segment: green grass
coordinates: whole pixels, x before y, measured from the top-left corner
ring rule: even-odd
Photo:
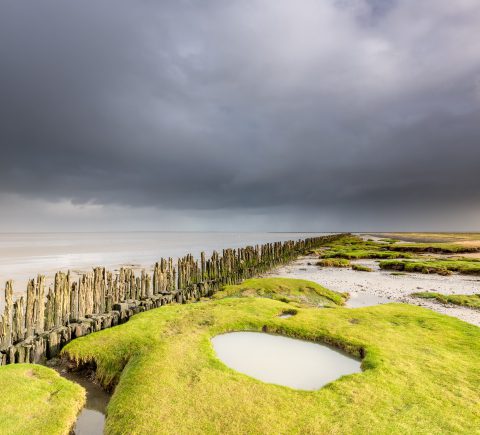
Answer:
[[[264,278],[262,279],[249,279],[238,285],[232,285],[226,286],[223,290],[214,295],[214,299],[220,299],[226,297],[260,297],[269,298],[295,304],[315,306],[320,306],[343,305],[348,297],[348,294],[342,294],[329,290],[314,282],[298,279],[272,278]]]
[[[480,294],[464,295],[445,295],[440,293],[432,292],[418,292],[411,295],[419,298],[430,299],[434,299],[442,303],[446,304],[448,303],[467,307],[480,309]]]
[[[463,274],[474,275],[480,275],[480,261],[475,259],[467,259],[451,260],[437,260],[411,261],[389,260],[380,262],[380,268],[390,270],[425,273],[425,274],[432,273],[443,275],[447,275],[456,272]]]
[[[0,367],[0,389],[1,395],[0,418],[0,434],[68,434],[76,419],[77,414],[83,406],[85,401],[85,392],[82,387],[61,377],[53,370],[39,365],[23,364],[14,364]]]
[[[352,267],[353,270],[357,271],[368,272],[372,272],[372,269],[369,267],[364,265],[358,264],[353,264]]]
[[[480,422],[479,392],[480,388],[480,328],[420,307],[398,304],[390,304],[355,309],[341,308],[330,309],[296,308],[297,314],[289,319],[279,319],[278,315],[292,306],[274,299],[245,297],[163,307],[134,316],[128,323],[71,341],[62,352],[78,362],[96,362],[98,378],[106,386],[119,382],[108,407],[106,434],[201,433],[241,434],[290,433],[340,434],[347,433],[410,434],[478,433]],[[228,368],[216,358],[210,340],[215,335],[230,331],[264,331],[333,344],[355,355],[364,355],[362,366],[364,372],[344,377],[315,392],[299,391],[258,381]]]

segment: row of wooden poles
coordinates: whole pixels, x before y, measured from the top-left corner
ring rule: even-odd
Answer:
[[[278,242],[235,249],[225,249],[221,255],[215,251],[208,260],[202,251],[199,261],[190,254],[178,259],[176,266],[172,258],[162,259],[156,263],[152,275],[143,270],[137,276],[131,268],[122,268],[115,274],[101,267],[94,268],[92,272],[81,275],[78,279],[73,280],[70,273],[56,272],[53,287],[46,288],[45,276],[41,275],[29,281],[27,287],[26,294],[13,301],[13,282],[8,280],[5,287],[5,305],[4,312],[0,319],[0,351],[27,339],[95,315],[111,312],[115,304],[148,299],[156,295],[175,292],[179,289],[187,289],[200,283],[215,284],[216,289],[226,284],[238,283],[247,278],[263,273],[276,266],[292,260],[300,254],[324,244],[337,236],[333,235],[295,241]]]

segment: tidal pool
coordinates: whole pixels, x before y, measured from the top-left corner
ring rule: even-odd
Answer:
[[[316,390],[329,383],[345,375],[361,372],[361,361],[329,346],[272,334],[252,332],[235,332],[215,336],[211,341],[219,359],[229,367],[264,382],[281,385],[302,390]]]

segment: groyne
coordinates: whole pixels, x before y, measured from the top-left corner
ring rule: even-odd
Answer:
[[[13,282],[8,280],[5,286],[5,308],[0,320],[0,365],[29,362],[39,363],[56,356],[64,345],[73,339],[126,322],[133,314],[173,303],[182,303],[210,296],[224,285],[239,283],[245,279],[261,274],[279,265],[284,264],[309,251],[342,236],[338,234],[293,241],[271,243],[235,249],[224,249],[221,255],[215,251],[208,260],[203,252],[198,260],[191,253],[175,261],[171,258],[163,259],[156,263],[151,275],[144,270],[136,274],[132,268],[121,268],[117,274],[98,266],[73,281],[69,272],[56,272],[53,287],[46,288],[45,277],[41,275],[29,281],[25,295],[13,301]]]

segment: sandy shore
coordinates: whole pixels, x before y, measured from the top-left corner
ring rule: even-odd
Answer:
[[[363,272],[355,271],[349,268],[321,268],[315,265],[319,258],[313,257],[304,257],[286,266],[279,268],[267,275],[269,276],[295,278],[310,280],[318,283],[330,289],[341,292],[349,292],[352,296],[347,306],[354,307],[373,305],[380,303],[395,302],[408,303],[428,308],[443,314],[452,316],[480,327],[480,310],[452,305],[445,305],[434,301],[410,297],[410,293],[424,291],[434,291],[446,294],[471,294],[480,292],[480,277],[460,275],[443,276],[419,274],[393,275],[388,271],[380,270],[376,260],[361,260],[351,262],[369,266],[374,272]]]

